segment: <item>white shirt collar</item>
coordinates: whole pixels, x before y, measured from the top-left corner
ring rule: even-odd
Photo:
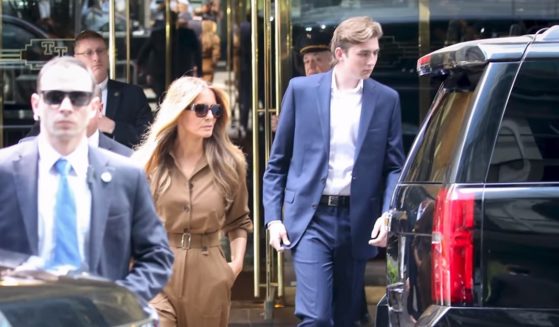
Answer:
[[[100,137],[100,133],[98,129],[96,129],[94,133],[90,136],[88,138],[88,143],[89,145],[97,148],[98,146],[99,148]]]
[[[362,92],[363,86],[363,81],[364,80],[360,79],[356,87],[352,89],[346,90],[340,90],[337,85],[336,81],[336,77],[337,71],[335,66],[332,73],[332,81],[331,88],[333,93],[352,94],[357,94]]]
[[[106,79],[101,82],[102,83],[97,84],[98,87],[101,91],[106,89],[108,82],[108,76]]]
[[[38,147],[39,157],[41,161],[45,166],[43,167],[52,167],[58,159],[63,158],[67,159],[71,165],[76,175],[81,176],[86,176],[89,164],[88,161],[88,153],[89,147],[86,138],[82,139],[78,146],[73,152],[66,156],[63,156],[56,151],[47,140],[46,136],[40,133],[38,137]]]

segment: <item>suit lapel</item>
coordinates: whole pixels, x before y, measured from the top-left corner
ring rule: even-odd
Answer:
[[[89,164],[87,178],[92,197],[89,248],[89,270],[94,272],[97,266],[102,249],[103,240],[109,211],[110,197],[112,193],[112,188],[114,183],[111,182],[114,174],[114,168],[109,165],[107,159],[100,154],[97,149],[89,146]]]
[[[25,142],[19,156],[13,160],[14,181],[16,186],[16,194],[22,217],[26,231],[27,239],[30,244],[30,249],[34,255],[38,255],[38,210],[37,206],[38,198],[37,194],[38,184],[38,153],[37,140]]]
[[[109,79],[107,83],[107,97],[105,107],[105,114],[108,118],[115,119],[116,112],[116,108],[120,100],[121,92],[117,84],[113,80]]]
[[[110,138],[102,133],[103,132],[99,132],[99,147],[102,148],[112,151],[113,147],[113,144],[110,142]]]
[[[318,115],[324,141],[326,154],[330,153],[329,152],[330,142],[330,110],[331,90],[333,69],[326,74],[324,74],[318,84],[317,97]]]
[[[358,157],[373,116],[378,98],[378,94],[374,91],[375,86],[374,82],[370,79],[366,79],[363,81],[363,85],[362,106],[358,134],[357,142],[355,152],[355,160]]]

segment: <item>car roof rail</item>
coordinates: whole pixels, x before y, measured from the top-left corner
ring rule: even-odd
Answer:
[[[537,40],[540,41],[559,41],[559,25],[555,25],[548,28],[540,30],[537,34],[539,34]]]

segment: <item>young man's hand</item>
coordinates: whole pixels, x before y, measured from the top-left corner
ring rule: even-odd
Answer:
[[[281,252],[285,249],[284,246],[290,245],[290,241],[289,241],[285,227],[280,220],[276,220],[269,223],[268,227],[270,238],[269,244],[275,249],[279,252]]]
[[[388,226],[390,222],[389,217],[387,212],[384,212],[376,221],[374,225],[373,229],[371,233],[371,240],[369,241],[369,245],[373,246],[382,247],[387,247],[388,230]]]

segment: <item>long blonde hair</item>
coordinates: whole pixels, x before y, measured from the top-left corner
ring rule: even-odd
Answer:
[[[217,120],[211,137],[204,139],[204,153],[215,182],[224,192],[227,205],[231,203],[238,185],[246,182],[246,161],[243,154],[231,141],[228,135],[228,129],[231,117],[228,98],[225,92],[209,84],[200,78],[185,76],[174,81],[170,86],[161,105],[156,118],[144,140],[132,157],[142,164],[148,176],[155,201],[157,201],[159,195],[167,190],[171,184],[170,169],[174,164],[171,155],[177,136],[177,125],[180,117],[184,114],[185,110],[205,88],[210,89],[215,95],[217,101],[224,109],[223,115]]]

